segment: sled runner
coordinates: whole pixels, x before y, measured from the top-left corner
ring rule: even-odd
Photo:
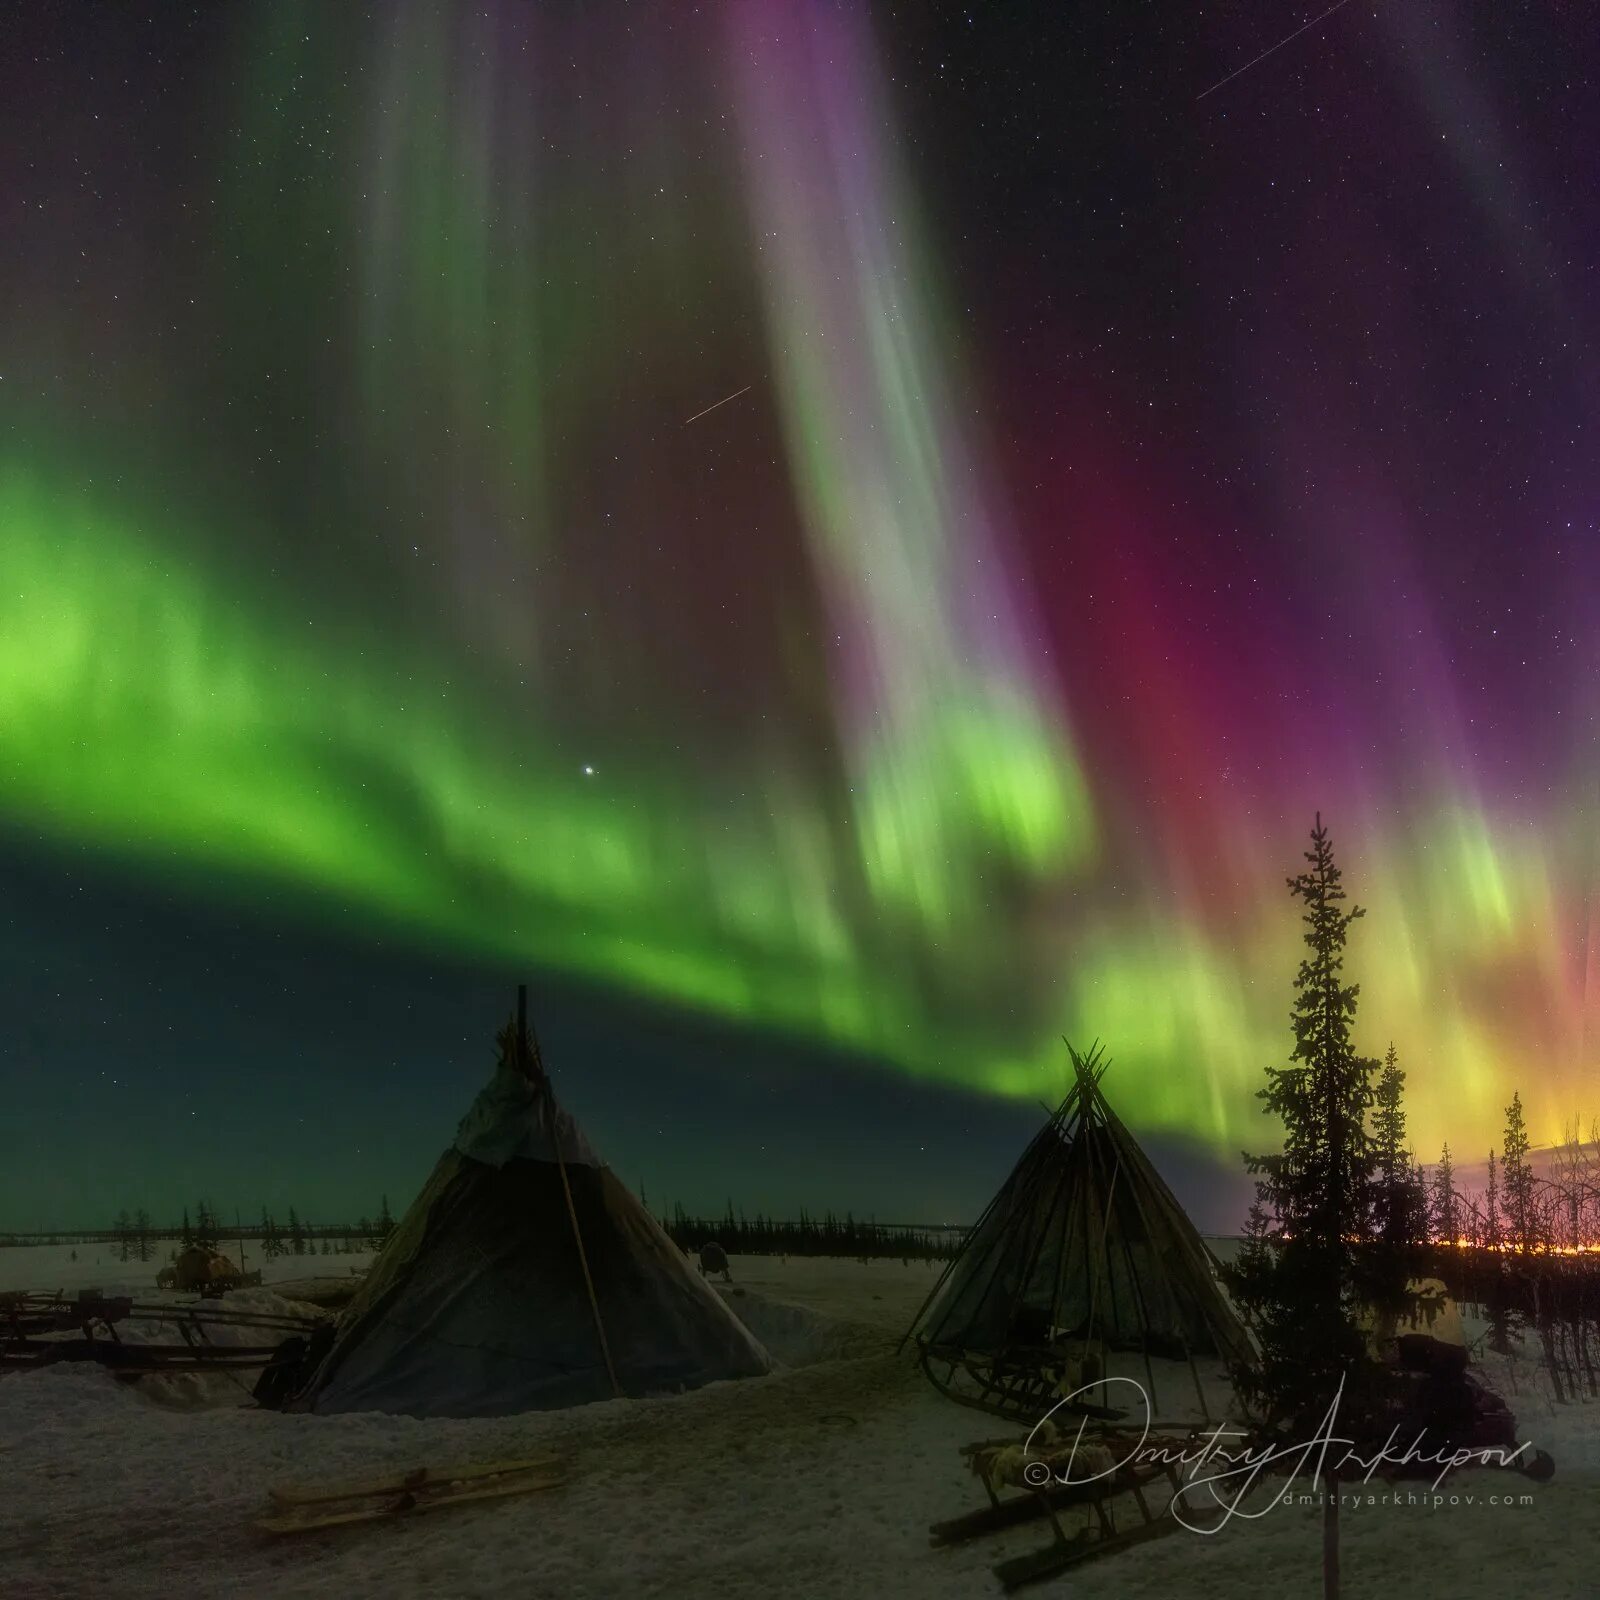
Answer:
[[[1141,1435],[1106,1428],[1074,1448],[1048,1445],[1026,1451],[1021,1442],[993,1441],[966,1446],[961,1451],[988,1494],[989,1506],[930,1527],[930,1542],[936,1547],[948,1547],[1048,1517],[1054,1537],[1041,1549],[997,1563],[992,1569],[1007,1593],[1091,1561],[1180,1530],[1184,1526],[1166,1511],[1180,1487],[1177,1465],[1171,1460],[1113,1465],[1137,1450]],[[1194,1445],[1188,1436],[1145,1435],[1144,1448],[1174,1453]],[[1069,1536],[1059,1513],[1078,1507],[1088,1507],[1093,1516],[1086,1527]],[[1052,1478],[1038,1487],[1026,1481],[1022,1468],[1050,1467]],[[1099,1470],[1105,1473],[1087,1482],[1058,1482],[1053,1474],[1087,1476]],[[1165,1482],[1168,1496],[1153,1507],[1146,1491]],[[1020,1488],[1020,1493],[1002,1497],[1001,1488]],[[1203,1519],[1190,1515],[1189,1524],[1198,1525]]]
[[[1125,1419],[1128,1411],[1079,1400],[1062,1401],[1061,1355],[1047,1348],[1036,1350],[1010,1350],[1004,1356],[992,1357],[965,1351],[957,1353],[922,1350],[919,1359],[924,1374],[939,1391],[952,1401],[1010,1421],[1030,1423],[1052,1412],[1059,1416],[1086,1417],[1109,1422]]]

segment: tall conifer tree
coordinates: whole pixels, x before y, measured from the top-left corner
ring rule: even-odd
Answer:
[[[1259,1092],[1266,1114],[1278,1116],[1284,1129],[1281,1152],[1244,1158],[1257,1179],[1257,1235],[1227,1276],[1236,1302],[1258,1337],[1261,1364],[1235,1372],[1236,1387],[1266,1429],[1308,1439],[1343,1385],[1339,1433],[1360,1437],[1370,1422],[1380,1380],[1362,1328],[1363,1311],[1373,1298],[1373,1226],[1376,1149],[1368,1128],[1377,1063],[1356,1053],[1351,1036],[1359,990],[1343,976],[1348,929],[1364,912],[1347,903],[1330,836],[1317,815],[1305,871],[1287,881],[1291,895],[1301,903],[1307,953],[1298,969],[1291,1018],[1294,1042],[1288,1067],[1267,1069],[1267,1086]],[[1329,1451],[1324,1466],[1324,1595],[1338,1595],[1338,1451]],[[1272,1219],[1270,1240],[1259,1236],[1260,1215]]]

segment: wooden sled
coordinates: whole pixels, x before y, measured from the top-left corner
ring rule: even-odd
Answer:
[[[24,1340],[0,1349],[0,1370],[37,1368],[62,1362],[92,1362],[109,1368],[117,1378],[129,1380],[162,1373],[258,1369],[268,1362],[278,1346],[130,1345],[116,1340]]]
[[[1013,1422],[1030,1425],[1049,1414],[1112,1421],[1122,1420],[1128,1412],[1083,1401],[1063,1403],[1058,1380],[1049,1368],[1051,1352],[1014,1353],[993,1357],[923,1348],[919,1361],[926,1376],[941,1393],[955,1402]]]
[[[992,1568],[1007,1594],[1085,1563],[1179,1531],[1184,1525],[1166,1513],[1166,1505],[1153,1512],[1144,1490],[1158,1481],[1165,1481],[1174,1496],[1181,1488],[1176,1464],[1168,1463],[1120,1466],[1107,1478],[1085,1483],[1051,1483],[1002,1498],[987,1477],[979,1474],[990,1502],[986,1508],[930,1526],[930,1542],[936,1547],[949,1547],[1048,1517],[1055,1537],[1039,1550],[999,1562]],[[1077,1506],[1091,1506],[1095,1518],[1091,1526],[1069,1536],[1058,1513]],[[962,1449],[969,1459],[992,1446],[979,1443]],[[1117,1502],[1124,1502],[1124,1526],[1117,1526]],[[1127,1522],[1127,1508],[1137,1512],[1137,1521]],[[1163,1443],[1152,1435],[1151,1444]]]
[[[119,1378],[133,1379],[153,1373],[260,1367],[269,1361],[285,1334],[311,1332],[318,1324],[303,1317],[138,1302],[86,1293],[71,1301],[59,1293],[52,1295],[14,1294],[0,1298],[0,1370],[41,1367],[63,1361],[91,1361],[111,1368]],[[175,1327],[182,1339],[182,1344],[125,1343],[119,1328],[143,1323]],[[211,1331],[221,1328],[255,1331],[272,1344],[238,1345],[212,1343]],[[76,1339],[55,1336],[75,1332]]]
[[[268,1490],[274,1511],[253,1521],[256,1530],[276,1536],[406,1516],[464,1503],[531,1493],[561,1485],[566,1480],[553,1456],[472,1464],[437,1470],[424,1467],[391,1475],[324,1485],[283,1485]]]

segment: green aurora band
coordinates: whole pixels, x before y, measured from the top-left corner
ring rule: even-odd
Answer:
[[[1276,839],[1223,831],[1240,908],[1222,918],[1097,786],[1023,585],[1000,491],[964,401],[967,379],[863,21],[847,8],[737,7],[695,29],[648,25],[616,47],[574,23],[401,0],[373,31],[337,8],[279,3],[251,9],[235,40],[249,95],[217,158],[215,239],[192,288],[215,333],[185,384],[152,356],[126,365],[82,419],[41,411],[0,444],[0,809],[13,820],[239,897],[253,885],[295,885],[310,908],[822,1042],[913,1074],[999,1094],[1046,1098],[1060,1086],[1060,1033],[1109,1040],[1133,1120],[1232,1150],[1257,1138],[1259,1071],[1282,1056],[1297,929],[1283,890],[1309,815]],[[1574,971],[1568,932],[1592,843],[1580,826],[1543,829],[1435,785],[1405,812],[1333,780],[1349,877],[1369,912],[1355,951],[1374,1054],[1392,1035],[1409,1065],[1451,1064],[1449,1093],[1414,1078],[1418,1146],[1487,1137],[1515,1080],[1548,1138],[1593,1062],[1589,973]],[[241,397],[203,469],[180,465],[179,429],[220,392]],[[1506,1055],[1511,1018],[1535,1014],[1538,1086]],[[750,400],[684,430],[697,406],[760,379]],[[20,361],[48,362],[50,333],[22,331]],[[540,69],[571,61],[560,89]]]

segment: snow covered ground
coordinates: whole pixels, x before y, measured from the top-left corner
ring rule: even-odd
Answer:
[[[248,1408],[243,1393],[195,1395],[185,1409],[81,1365],[0,1377],[0,1594],[9,1600],[79,1597],[459,1597],[561,1596],[669,1600],[946,1600],[999,1594],[990,1565],[1044,1543],[1038,1524],[950,1551],[930,1550],[926,1527],[984,1503],[957,1452],[961,1443],[1006,1435],[1006,1425],[943,1400],[893,1347],[937,1273],[918,1262],[736,1258],[731,1302],[790,1364],[771,1378],[716,1385],[689,1395],[482,1421],[286,1416]],[[1542,1487],[1507,1473],[1459,1472],[1446,1485],[1462,1504],[1360,1507],[1344,1513],[1345,1594],[1473,1600],[1513,1590],[1551,1600],[1594,1596],[1600,1563],[1600,1405],[1552,1406],[1533,1363],[1491,1361],[1484,1374],[1511,1399],[1524,1435],[1557,1458],[1557,1478]],[[1254,1600],[1319,1593],[1320,1511],[1280,1508],[1207,1539],[1184,1531],[1047,1583],[1039,1592],[1124,1600]],[[270,1541],[248,1529],[271,1484],[552,1451],[568,1462],[565,1488],[415,1519]],[[155,1266],[84,1261],[89,1286],[150,1296]],[[351,1256],[270,1262],[268,1283],[351,1266]],[[0,1250],[0,1287],[21,1287],[17,1257],[34,1252]],[[78,1288],[69,1276],[27,1271],[29,1288]],[[280,1298],[265,1288],[235,1299],[262,1307]],[[1488,1496],[1508,1494],[1531,1504],[1490,1505]]]

